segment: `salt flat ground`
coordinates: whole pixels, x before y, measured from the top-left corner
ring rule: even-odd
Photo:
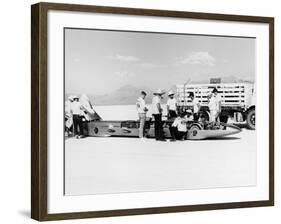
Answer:
[[[189,189],[212,188],[243,186],[250,186],[256,184],[256,132],[250,130],[244,129],[241,133],[228,137],[216,140],[187,141],[167,142],[158,142],[153,139],[141,140],[137,138],[116,138],[90,137],[82,139],[77,139],[71,138],[66,140],[65,145],[65,191],[67,195],[103,194],[110,193],[133,192],[178,190]]]

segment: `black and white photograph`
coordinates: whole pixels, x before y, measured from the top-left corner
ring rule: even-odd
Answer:
[[[65,26],[64,31],[64,174],[64,193],[68,196],[187,190],[242,187],[255,186],[257,182],[257,139],[255,119],[256,93],[256,39],[252,37],[208,35],[201,35],[190,33],[170,33],[73,28]]]

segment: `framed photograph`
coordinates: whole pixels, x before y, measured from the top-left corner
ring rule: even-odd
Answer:
[[[231,15],[145,9],[47,3],[32,4],[32,47],[31,51],[32,63],[32,148],[32,197],[31,218],[41,221],[50,220],[132,215],[266,206],[274,206],[274,18],[266,17]]]

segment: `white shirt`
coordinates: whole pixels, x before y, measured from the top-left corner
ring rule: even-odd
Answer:
[[[81,115],[82,113],[81,107],[82,109],[82,107],[80,102],[75,101],[71,103],[70,108],[71,106],[71,111],[73,115]]]
[[[177,102],[175,98],[171,99],[170,97],[167,101],[167,106],[169,107],[169,111],[170,110],[176,111]]]
[[[199,100],[196,98],[194,98],[192,102],[193,106],[193,113],[198,113],[199,112],[199,108],[198,103],[199,105]]]
[[[208,105],[211,112],[212,111],[219,111],[220,107],[219,107],[221,100],[220,96],[216,95],[218,96],[212,95],[212,97],[211,97]]]
[[[146,106],[145,101],[142,97],[139,97],[137,100],[137,104],[136,102],[137,106],[137,109],[138,113],[146,113],[145,108],[146,110]]]
[[[172,125],[173,127],[177,127],[178,131],[185,132],[187,132],[187,128],[186,119],[178,117],[174,120],[174,121]]]
[[[158,103],[161,104],[160,96],[154,96],[152,99],[152,114],[160,114],[161,112],[159,110],[157,105]]]

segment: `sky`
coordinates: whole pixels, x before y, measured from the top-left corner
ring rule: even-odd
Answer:
[[[111,31],[105,30],[65,29],[65,93],[107,94],[126,85],[131,85],[139,88],[143,87],[155,90],[159,88],[167,90],[172,86],[178,84],[182,84],[188,81],[208,80],[211,78],[233,76],[240,79],[251,80],[255,80],[255,39],[251,38],[224,37],[212,36],[205,36],[186,34],[177,34]]]

